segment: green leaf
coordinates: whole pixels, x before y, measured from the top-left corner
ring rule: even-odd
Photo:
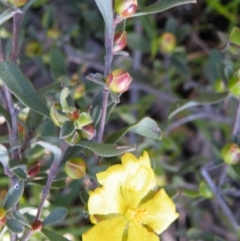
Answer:
[[[92,142],[84,141],[81,140],[80,142],[76,143],[76,146],[80,146],[92,151],[99,156],[106,157],[111,157],[121,155],[127,152],[135,151],[136,147],[135,145],[125,146],[118,146],[113,144],[97,143]]]
[[[43,228],[41,231],[49,240],[50,241],[69,241],[69,240],[58,234],[54,232]]]
[[[7,111],[0,105],[0,113],[6,120],[11,127],[11,117]]]
[[[29,227],[30,227],[30,224],[26,217],[21,213],[18,211],[13,211],[12,214],[15,219],[19,222]]]
[[[62,52],[59,48],[55,47],[52,47],[50,51],[50,69],[52,77],[56,80],[60,77],[62,76],[66,76],[67,74],[67,70],[66,65],[65,58]]]
[[[17,168],[13,170],[12,171],[16,177],[17,177],[22,180],[26,180],[27,179],[27,175],[25,171],[21,168]]]
[[[107,138],[106,143],[114,143],[118,142],[121,138],[129,132],[129,131],[142,136],[152,139],[157,140],[161,140],[161,135],[162,135],[161,131],[158,126],[156,122],[152,119],[148,117],[146,117],[144,118],[138,122],[125,128],[115,132],[112,134]]]
[[[94,74],[90,73],[91,74],[88,74],[85,78],[97,84],[102,86],[106,86],[105,81],[104,83],[104,79],[102,75],[98,73]]]
[[[34,88],[30,81],[24,76],[22,72],[17,65],[9,61],[2,61],[0,64],[0,77],[2,80],[7,86],[12,93],[24,104],[36,112],[37,112],[46,116],[47,117],[49,117],[49,110],[39,97],[38,97]]]
[[[3,206],[7,212],[9,210],[17,204],[23,193],[24,189],[24,181],[20,180],[22,181],[17,182],[13,187],[12,186],[6,195],[3,204]]]
[[[60,133],[60,138],[63,139],[69,137],[74,133],[75,129],[75,127],[74,122],[70,121],[66,121],[61,128]]]
[[[61,162],[61,165],[65,163],[67,161],[73,157],[75,157],[79,155],[79,153],[83,151],[83,149],[81,147],[77,146],[69,146],[65,152]]]
[[[65,89],[62,89],[60,96],[60,102],[62,109],[63,112],[67,113],[71,113],[75,111],[76,109],[74,106],[73,108],[74,104],[73,102],[72,104],[72,98],[71,100],[70,92],[68,88],[63,88]],[[70,104],[71,106],[68,105]]]
[[[200,105],[208,105],[217,103],[221,101],[227,97],[228,96],[228,92],[224,92],[220,93],[206,93],[202,94],[199,96],[188,101],[180,101],[175,103],[171,110],[169,115],[169,119],[176,115],[178,113],[188,108]]]
[[[87,175],[91,176],[92,178],[97,179],[96,176],[96,174],[104,171],[110,166],[108,165],[101,165],[97,166],[89,167],[87,170]]]
[[[66,208],[62,207],[57,207],[59,208],[56,208],[47,216],[43,222],[43,224],[44,226],[51,225],[55,224],[62,221],[63,220],[64,220],[67,215],[68,211]]]
[[[81,202],[82,200],[83,204],[87,204],[89,197],[89,196],[88,192],[84,190],[85,191],[81,191],[80,194]]]
[[[105,32],[106,36],[108,36],[112,41],[114,33],[113,31],[114,27],[113,18],[113,1],[111,0],[104,0],[106,1],[99,0],[95,0],[96,3],[103,17],[105,24]]]
[[[62,156],[62,152],[60,148],[59,147],[48,142],[42,141],[37,141],[35,144],[39,145],[46,149],[47,149],[53,153],[55,158],[55,160],[59,161],[60,160]]]
[[[81,128],[92,123],[93,121],[89,114],[88,114],[85,112],[81,112],[79,117],[78,119],[74,121],[75,128],[78,129],[83,129]]]
[[[12,232],[15,233],[22,233],[24,230],[24,226],[18,221],[14,219],[7,219],[6,224],[7,228]]]
[[[1,25],[5,22],[11,18],[16,14],[16,10],[14,9],[7,9],[0,14],[0,25]]]
[[[153,4],[140,9],[132,16],[130,17],[135,17],[144,15],[158,13],[166,10],[179,5],[191,3],[195,3],[198,1],[194,0],[160,0]]]
[[[240,29],[238,27],[234,27],[231,32],[230,34],[229,41],[235,44],[240,46]]]

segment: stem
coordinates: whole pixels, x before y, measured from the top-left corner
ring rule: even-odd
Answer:
[[[102,141],[104,130],[106,119],[107,110],[108,102],[109,90],[105,88],[103,88],[103,92],[102,107],[102,112],[101,116],[100,123],[98,131],[97,140],[98,143],[101,143]]]
[[[41,216],[44,205],[44,203],[46,200],[49,194],[52,183],[57,174],[60,162],[56,160],[54,160],[50,168],[47,182],[45,186],[42,191],[42,195],[40,203],[37,214],[35,218],[35,220],[39,220],[40,216]]]
[[[234,126],[232,132],[232,136],[233,138],[237,136],[240,132],[240,100],[239,98],[239,102],[237,111],[235,119]]]
[[[24,16],[22,12],[16,12],[16,13],[13,18],[13,34],[12,47],[10,55],[10,60],[15,63],[18,57],[19,47],[19,39],[20,27]]]
[[[212,180],[209,174],[205,168],[202,168],[201,173],[205,180],[208,184],[219,204],[222,210],[225,214],[234,230],[237,232],[238,232],[239,228],[239,226],[236,220],[228,206],[224,200],[219,192],[218,188],[216,186]]]
[[[33,231],[32,230],[28,230],[30,231],[26,233],[26,234],[22,239],[22,241],[28,241],[32,235],[33,233]]]
[[[106,50],[105,61],[105,65],[104,76],[106,79],[106,77],[111,71],[111,66],[113,58],[112,50],[113,48],[113,41],[116,24],[114,24],[114,26],[112,30],[106,30],[105,35],[105,46]],[[100,123],[98,130],[97,137],[97,142],[100,143],[102,142],[103,134],[106,121],[106,117],[108,102],[109,91],[107,88],[103,88],[102,108],[102,112],[101,116]]]

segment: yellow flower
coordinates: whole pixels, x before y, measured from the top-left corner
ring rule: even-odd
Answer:
[[[134,241],[138,240],[145,241],[158,241],[159,239],[157,235],[164,231],[178,216],[175,209],[175,205],[163,189],[156,190],[156,179],[147,153],[145,151],[143,156],[138,159],[130,153],[124,154],[121,160],[122,164],[113,165],[103,172],[97,174],[98,181],[102,186],[94,190],[90,195],[88,206],[91,221],[96,224],[95,226],[82,235],[84,241]]]

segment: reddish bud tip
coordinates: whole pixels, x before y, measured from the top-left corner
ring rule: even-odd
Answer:
[[[96,131],[93,125],[89,124],[91,125],[84,126],[81,131],[82,136],[84,139],[91,140],[95,137],[96,133]]]
[[[31,226],[33,231],[36,232],[43,230],[42,229],[42,222],[39,220],[35,220],[32,224]]]
[[[240,149],[238,145],[234,143],[230,143],[225,146],[224,147],[221,151],[221,155],[224,161],[228,164],[232,165],[236,164],[240,162]]]
[[[132,16],[136,11],[138,7],[138,5],[137,0],[115,0],[115,5],[114,3],[115,10],[118,15],[123,18],[128,18]]]
[[[130,75],[129,74],[129,73],[124,70],[120,69],[117,69],[112,72],[106,77],[106,84],[109,88],[112,91],[116,93],[121,93],[126,92],[129,88],[131,81],[132,80]]]
[[[40,162],[38,161],[33,163],[29,166],[28,171],[28,176],[32,178],[33,177],[34,177],[39,173],[40,169]]]
[[[113,52],[114,53],[115,53],[125,48],[125,47],[127,43],[127,32],[125,31],[118,31],[120,32],[116,32],[114,36]]]
[[[0,228],[4,226],[7,218],[6,214],[6,210],[4,208],[0,207]]]

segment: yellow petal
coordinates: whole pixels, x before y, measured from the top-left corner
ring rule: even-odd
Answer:
[[[171,223],[177,219],[179,215],[176,211],[175,205],[172,201],[171,199],[166,193],[164,189],[160,189],[153,198],[142,205],[138,208],[142,208],[146,210],[145,214],[142,218],[142,222],[147,225],[152,229],[158,234],[162,233]]]
[[[132,173],[130,169],[126,170],[125,169],[126,174],[125,179],[122,185],[121,193],[126,206],[133,208],[137,206],[145,195],[153,188],[156,187],[156,180],[155,175],[152,169],[145,166],[140,166],[136,168],[134,173]]]
[[[125,218],[124,220],[123,216],[119,215],[119,216],[112,218],[108,220],[102,221],[98,223],[92,228],[82,235],[82,237],[83,241],[122,241],[124,230],[127,224]]]
[[[99,183],[102,185],[108,184],[110,182],[112,186],[116,184],[118,185],[122,181],[124,174],[123,170],[123,166],[119,164],[117,164],[108,168],[106,171],[102,172],[101,172],[96,175]]]
[[[91,193],[89,198],[88,205],[89,214],[91,215],[98,214],[103,215],[114,214],[118,214],[123,213],[124,208],[125,208],[120,190],[120,186],[116,186],[116,185],[112,186],[111,187],[110,184],[103,187],[97,188]]]
[[[131,222],[130,224],[129,222],[128,230],[127,241],[159,241],[159,237],[154,233],[152,232],[150,232],[145,228],[136,222]]]

